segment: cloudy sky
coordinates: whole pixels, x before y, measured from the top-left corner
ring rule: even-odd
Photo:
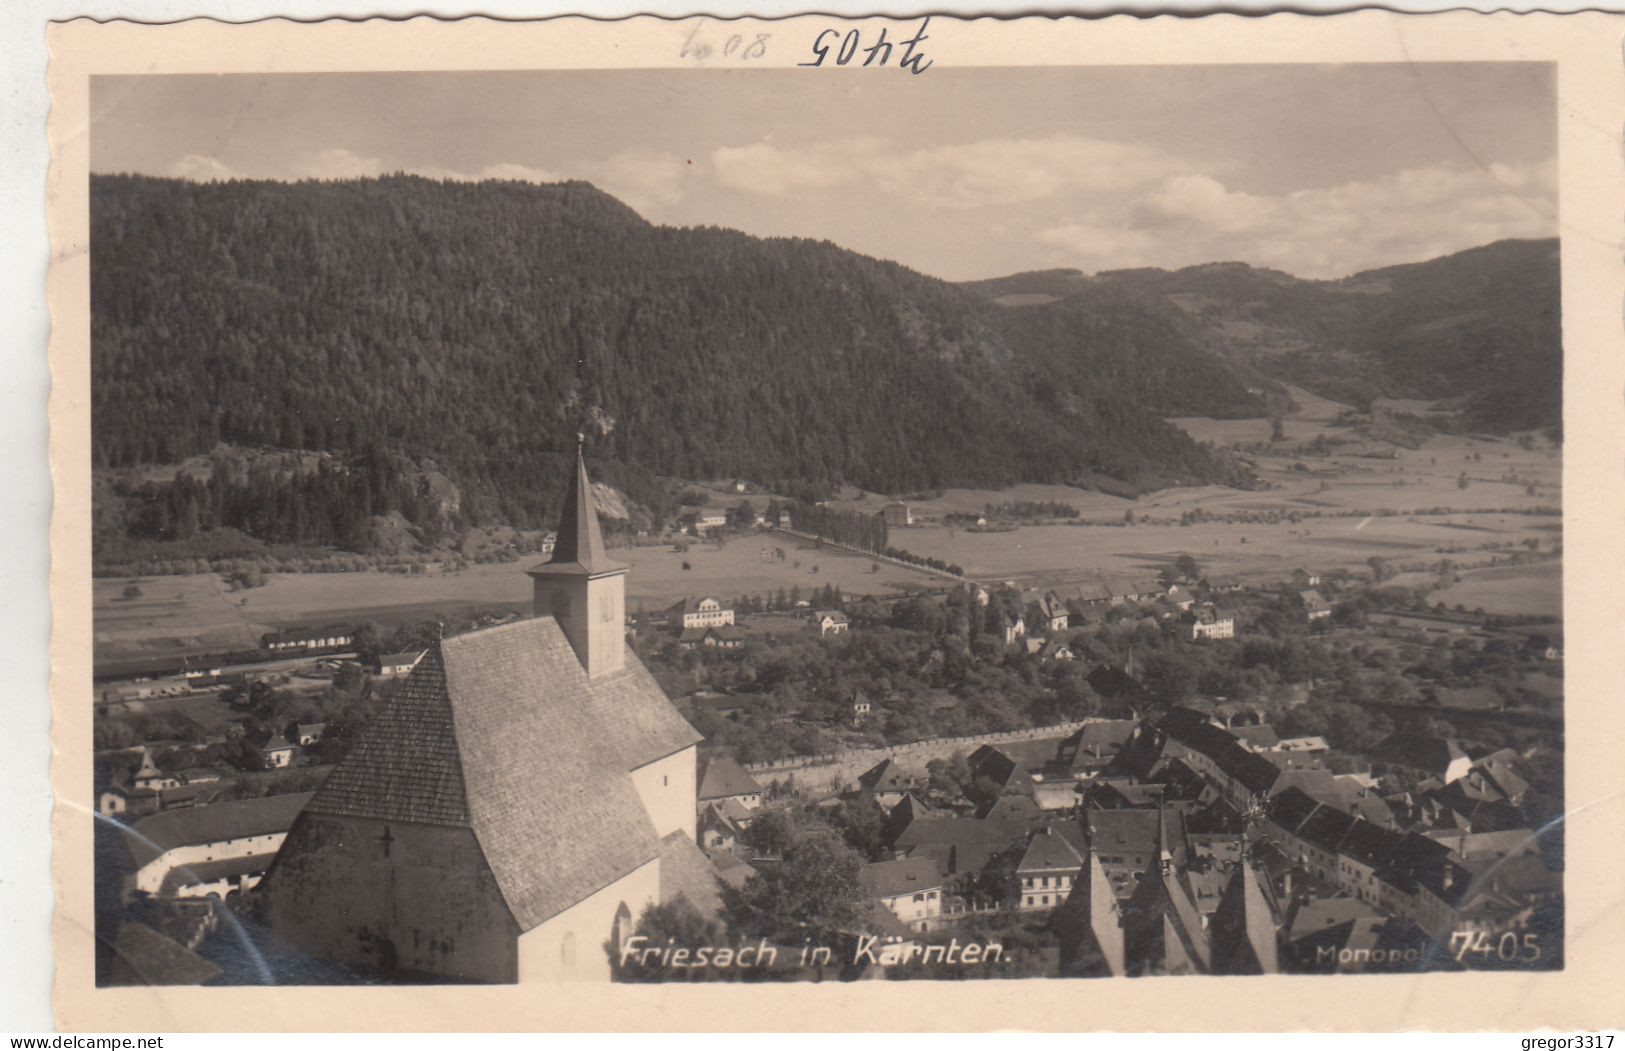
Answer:
[[[1549,237],[1556,232],[1554,81],[1549,64],[1444,64],[934,69],[921,79],[886,70],[614,71],[98,78],[93,85],[92,169],[187,177],[338,178],[402,171],[459,179],[590,180],[660,224],[727,226],[755,234],[817,237],[956,281],[1048,267],[1102,269],[1240,260],[1309,277],[1336,277],[1374,266],[1425,259],[1506,237]]]

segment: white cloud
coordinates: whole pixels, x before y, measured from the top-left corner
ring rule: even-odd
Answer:
[[[326,179],[348,179],[382,175],[385,169],[380,159],[363,157],[347,149],[336,147],[329,147],[309,156],[298,167],[298,175],[303,178]]]
[[[196,182],[223,181],[240,177],[236,171],[216,158],[197,154],[189,154],[174,163],[171,169],[171,175]]]
[[[684,197],[692,166],[687,160],[672,153],[628,150],[617,153],[603,161],[582,166],[582,176],[633,208],[640,211],[674,203]]]
[[[510,162],[488,165],[479,172],[478,179],[485,179],[515,181],[538,183],[551,183],[563,181],[567,177],[552,171]]]
[[[330,147],[295,159],[292,163],[275,170],[266,169],[250,173],[239,171],[212,157],[195,154],[187,155],[173,165],[169,174],[194,181],[209,181],[243,178],[345,179],[377,176],[396,171],[403,171],[428,178],[457,181],[499,180],[550,183],[565,180],[567,176],[550,170],[513,162],[490,164],[476,171],[464,171],[425,165],[391,165],[376,157],[366,157],[342,147]]]
[[[720,147],[713,152],[711,159],[718,181],[729,188],[770,196],[780,196],[808,190],[825,189],[857,181],[864,176],[863,163],[879,150],[878,144],[867,140],[851,140],[797,149],[781,149],[765,142],[741,147]]]
[[[1039,240],[1060,249],[1084,269],[1154,266],[1175,267],[1220,260],[1240,260],[1308,277],[1335,277],[1400,261],[1425,259],[1504,238],[1555,235],[1555,170],[1553,165],[1517,166],[1498,164],[1483,168],[1438,165],[1397,172],[1378,179],[1275,195],[1259,195],[1231,190],[1210,175],[1179,175],[1164,179],[1151,190],[1078,215],[1071,221],[1040,232]]]
[[[963,208],[1030,203],[1070,193],[1118,190],[1181,170],[1181,163],[1154,148],[1075,136],[1057,136],[1039,139],[992,139],[897,152],[887,149],[882,141],[866,138],[784,149],[765,143],[716,149],[711,158],[719,182],[731,189],[771,196],[864,183],[884,193],[909,197],[914,203],[949,208]]]

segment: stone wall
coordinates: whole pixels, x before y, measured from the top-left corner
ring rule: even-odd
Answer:
[[[852,750],[825,755],[796,757],[743,765],[760,783],[793,782],[796,786],[812,791],[824,791],[837,781],[843,786],[885,759],[890,758],[908,767],[922,769],[933,759],[950,757],[956,752],[968,753],[983,745],[1065,738],[1088,723],[1107,720],[1089,719],[1029,729],[953,738],[935,738],[890,747]]]

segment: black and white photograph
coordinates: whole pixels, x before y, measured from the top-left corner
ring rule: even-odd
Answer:
[[[1565,969],[1564,339],[1558,64],[1544,61],[955,66],[935,20],[844,24],[803,42],[789,69],[751,63],[790,36],[694,18],[669,29],[693,67],[95,75],[88,86],[88,465],[92,695],[57,700],[93,711],[81,828],[93,827],[97,987],[913,982],[1312,975],[1353,987],[1381,976]]]

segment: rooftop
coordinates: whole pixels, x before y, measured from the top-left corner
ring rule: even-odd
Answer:
[[[658,856],[660,844],[628,773],[697,743],[698,735],[677,712],[635,655],[628,652],[624,669],[590,679],[556,621],[539,616],[445,638],[431,648],[310,803],[312,811],[333,815],[471,828],[514,918],[525,931]]]
[[[125,832],[132,860],[138,868],[164,853],[179,846],[197,845],[286,832],[297,816],[312,799],[312,793],[305,792],[201,805],[165,811],[143,818]]]
[[[923,856],[871,863],[859,873],[861,887],[871,896],[889,898],[941,888],[942,882],[936,864]]]

